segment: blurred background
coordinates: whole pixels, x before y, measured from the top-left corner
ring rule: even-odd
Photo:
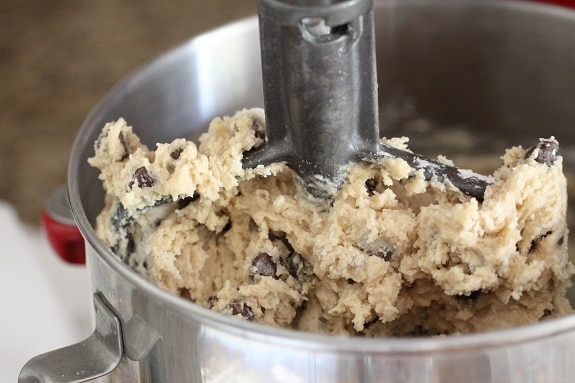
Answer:
[[[171,48],[203,32],[232,21],[256,14],[257,0],[57,0],[0,0],[0,132],[0,256],[4,274],[0,281],[0,291],[3,295],[3,308],[0,312],[0,327],[5,330],[0,347],[0,382],[15,382],[21,368],[31,357],[85,339],[92,331],[92,301],[85,267],[65,263],[57,257],[40,228],[40,214],[45,199],[54,190],[65,183],[69,156],[73,142],[83,121],[94,106],[114,84],[136,68]]]
[[[48,1],[26,0],[0,0],[0,137],[0,200],[13,205],[22,221],[31,225],[38,225],[40,212],[44,199],[53,189],[66,182],[67,163],[73,141],[82,122],[91,109],[116,82],[137,67],[170,48],[196,35],[225,23],[256,14],[256,0],[176,0],[165,1],[145,0],[70,0]]]

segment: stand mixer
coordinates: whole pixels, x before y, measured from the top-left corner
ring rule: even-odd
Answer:
[[[149,145],[184,136],[199,135],[213,116],[229,114],[247,105],[262,105],[257,22],[255,18],[228,26],[193,40],[148,65],[118,84],[86,118],[71,155],[69,178],[70,201],[77,223],[86,241],[86,254],[96,310],[93,342],[81,341],[80,345],[106,347],[106,352],[95,352],[109,367],[96,371],[85,353],[69,352],[71,346],[51,353],[64,353],[71,370],[66,370],[51,357],[32,359],[24,368],[19,381],[85,381],[108,373],[112,382],[216,382],[241,380],[238,376],[250,375],[250,382],[380,382],[511,382],[574,382],[575,318],[573,314],[507,330],[449,337],[389,338],[384,340],[361,337],[347,338],[279,329],[241,321],[207,310],[160,289],[140,277],[103,246],[92,228],[105,200],[97,173],[87,163],[103,124],[121,116],[139,127]],[[417,99],[423,116],[446,123],[442,116],[452,117],[446,122],[461,121],[495,139],[504,137],[509,145],[558,133],[565,149],[575,141],[572,101],[575,92],[572,67],[575,62],[575,17],[572,12],[521,1],[492,1],[474,0],[458,2],[374,0],[375,19],[385,28],[378,28],[378,49],[384,68],[377,77],[387,93],[403,87]],[[244,166],[286,160],[303,179],[306,173],[298,168],[291,147],[295,141],[311,150],[321,145],[339,154],[321,139],[314,143],[309,135],[292,131],[294,124],[275,129],[269,104],[281,105],[266,92],[268,119],[267,141],[262,150],[250,154]],[[310,166],[309,175],[321,174],[325,185],[332,181],[349,162],[382,158],[378,130],[366,134],[371,143],[364,152],[353,144],[349,156],[333,166],[335,176]],[[269,17],[282,35],[293,28],[276,24],[284,9],[303,8],[304,1],[260,2],[262,18]],[[320,35],[346,31],[327,19],[314,19],[305,11],[304,30]],[[310,1],[319,9],[351,6],[352,1],[328,2]],[[525,62],[531,73],[545,73],[545,79],[526,76],[516,64]],[[360,133],[338,123],[350,144]],[[409,75],[425,67],[425,75],[412,81]],[[372,111],[370,130],[377,126],[377,109]],[[283,108],[294,105],[300,98],[285,98]],[[409,153],[415,165],[419,158],[425,166],[431,162]],[[380,94],[380,105],[388,106],[387,94]],[[454,108],[453,97],[468,96]],[[464,62],[459,61],[462,46],[467,49]],[[209,95],[217,95],[217,103],[205,102]],[[282,149],[280,155],[273,155],[275,142]],[[565,161],[566,169],[573,170],[573,160]],[[452,168],[465,182],[465,172]],[[234,61],[225,62],[229,52],[234,53]],[[314,155],[301,148],[299,156]],[[331,158],[325,153],[316,160]],[[356,116],[364,109],[353,109]],[[319,75],[313,82],[319,87]],[[351,93],[358,100],[360,92]],[[349,103],[340,102],[341,109]]]

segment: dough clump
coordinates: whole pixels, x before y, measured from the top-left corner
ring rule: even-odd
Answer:
[[[385,159],[376,164],[361,163],[350,165],[349,178],[330,203],[320,203],[304,193],[293,172],[283,163],[249,169],[242,168],[242,154],[265,143],[265,126],[263,110],[252,109],[214,120],[197,144],[182,138],[147,149],[123,119],[107,124],[95,144],[95,156],[88,161],[100,170],[107,202],[97,221],[97,234],[114,253],[154,284],[212,310],[252,321],[311,332],[373,336],[437,335],[475,332],[533,323],[543,318],[564,315],[572,310],[566,295],[574,269],[568,258],[566,213],[567,190],[555,139],[542,140],[533,148],[514,147],[506,151],[482,202],[442,183],[426,180],[421,170],[412,169],[402,159]],[[407,139],[384,140],[389,145],[407,149]]]

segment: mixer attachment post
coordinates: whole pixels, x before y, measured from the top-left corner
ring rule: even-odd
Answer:
[[[322,194],[328,187],[337,188],[345,179],[345,165],[360,158],[362,153],[373,153],[377,151],[379,138],[376,81],[375,50],[372,0],[333,1],[259,0],[259,11],[262,63],[267,133],[264,147],[249,154],[244,165],[266,164],[278,161],[286,161],[303,180],[310,191],[315,195]]]
[[[427,177],[448,181],[469,195],[481,198],[487,182],[483,179],[410,153],[381,145],[378,118],[377,76],[373,8],[373,0],[258,0],[263,84],[266,119],[266,141],[263,146],[245,154],[244,168],[284,161],[301,177],[306,189],[314,196],[329,199],[347,178],[347,164],[359,161],[377,161],[383,157],[404,158],[410,165],[423,166]]]

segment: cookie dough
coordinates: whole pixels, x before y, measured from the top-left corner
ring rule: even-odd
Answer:
[[[570,304],[565,296],[574,269],[567,256],[566,183],[555,139],[549,138],[526,150],[517,146],[506,151],[481,202],[443,184],[426,181],[422,171],[410,168],[402,159],[384,159],[376,164],[358,163],[350,166],[348,182],[340,189],[331,203],[313,200],[303,192],[293,172],[283,163],[249,169],[242,168],[242,153],[264,144],[266,126],[262,109],[250,109],[212,122],[197,144],[182,138],[149,151],[123,119],[107,124],[95,144],[95,156],[88,161],[99,170],[106,193],[106,206],[97,219],[97,234],[114,253],[155,284],[207,308],[251,321],[319,333],[376,336],[432,335],[474,332],[525,324],[571,312]],[[406,138],[384,140],[386,144],[407,150]]]

